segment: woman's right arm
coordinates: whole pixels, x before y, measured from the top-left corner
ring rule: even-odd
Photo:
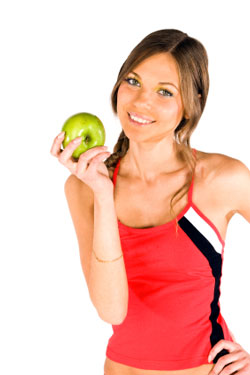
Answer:
[[[116,325],[121,324],[125,318],[127,313],[128,291],[127,277],[123,257],[113,262],[99,262],[94,255],[93,250],[99,259],[106,260],[110,260],[118,258],[122,253],[116,215],[114,203],[113,195],[109,194],[103,195],[94,195],[90,188],[72,174],[67,180],[65,184],[65,193],[78,240],[81,264],[88,288],[91,300],[97,311],[101,319],[111,324]]]
[[[69,169],[72,173],[66,181],[65,186],[65,192],[72,219],[78,240],[81,264],[89,292],[90,297],[101,319],[111,324],[115,325],[120,324],[125,318],[127,313],[128,299],[128,285],[126,272],[123,257],[119,258],[122,252],[113,195],[114,186],[109,177],[109,173],[103,161],[107,155],[105,147],[94,147],[84,152],[76,162],[72,157],[73,151],[78,147],[81,140],[80,137],[70,142],[64,150],[61,150],[61,145],[64,135],[60,134],[55,139],[51,148],[51,154],[58,158],[59,162]],[[118,258],[118,260],[111,262],[101,262],[97,259],[104,260],[112,260]]]

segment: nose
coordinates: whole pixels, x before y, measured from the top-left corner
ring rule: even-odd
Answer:
[[[139,89],[136,97],[134,101],[134,105],[136,109],[136,106],[139,110],[139,108],[149,110],[152,108],[152,93],[149,92],[144,89],[141,89],[140,91]]]

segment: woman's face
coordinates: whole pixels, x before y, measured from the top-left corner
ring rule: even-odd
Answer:
[[[148,58],[142,62],[127,75],[119,87],[117,95],[117,114],[120,120],[123,129],[128,138],[134,139],[139,136],[141,140],[144,139],[158,140],[169,135],[173,136],[175,129],[183,118],[183,106],[180,91],[179,75],[176,63],[171,54],[167,53],[159,53]],[[146,118],[146,120],[151,120],[154,122],[147,124],[139,124],[130,118],[129,113],[137,117]]]

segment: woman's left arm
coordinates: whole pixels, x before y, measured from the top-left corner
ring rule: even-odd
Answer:
[[[208,361],[211,362],[222,349],[227,349],[229,353],[219,358],[219,359],[208,375],[231,375],[235,374],[240,375],[250,375],[250,354],[245,351],[238,343],[225,340],[221,340],[214,345],[209,354]],[[231,192],[231,203],[232,211],[241,215],[250,223],[250,172],[246,165],[240,161],[235,159],[231,159],[230,166],[231,170],[229,183]]]

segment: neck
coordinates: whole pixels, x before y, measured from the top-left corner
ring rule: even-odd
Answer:
[[[129,148],[124,158],[124,165],[130,176],[139,180],[143,183],[149,183],[153,181],[162,174],[173,173],[185,167],[185,162],[182,160],[180,152],[181,147],[173,139],[169,140],[165,139],[155,143],[138,143],[130,140]]]

